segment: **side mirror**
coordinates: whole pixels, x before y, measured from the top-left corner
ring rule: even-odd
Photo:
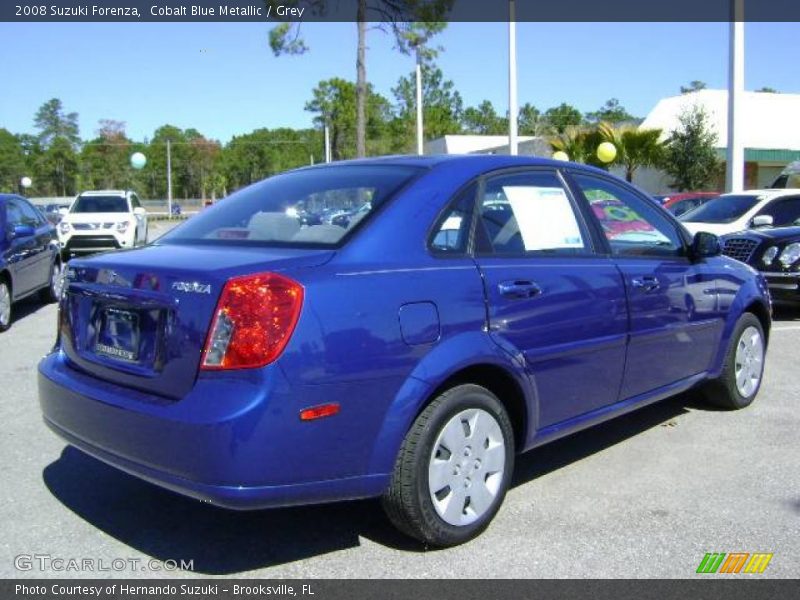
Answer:
[[[133,211],[134,215],[139,216],[144,216],[148,213],[147,212],[143,207],[137,207],[133,209]]]
[[[768,227],[773,225],[774,221],[773,217],[769,215],[759,215],[754,217],[752,221],[752,226],[756,228],[761,227]]]
[[[58,209],[58,214],[62,216],[66,216],[69,212],[69,209],[63,207]]]
[[[13,228],[12,235],[12,239],[31,237],[35,235],[35,230],[33,226],[27,225],[17,225]]]
[[[717,256],[722,253],[722,248],[721,243],[718,237],[712,233],[700,231],[694,236],[691,248],[692,258],[696,259],[707,258]]]

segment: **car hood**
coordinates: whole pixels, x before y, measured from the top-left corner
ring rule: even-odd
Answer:
[[[124,221],[130,221],[133,217],[133,213],[124,213],[116,212],[114,213],[69,213],[62,218],[62,222],[73,223],[114,223]]]

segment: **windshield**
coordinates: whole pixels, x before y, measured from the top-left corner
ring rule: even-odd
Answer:
[[[128,212],[128,204],[126,198],[117,196],[80,196],[75,203],[71,210],[71,213],[124,213]]]
[[[286,246],[335,246],[351,230],[421,170],[411,167],[383,165],[343,165],[294,171],[273,177],[240,190],[194,217],[159,240],[166,243],[194,242],[220,244],[241,243]]]
[[[717,223],[730,223],[738,219],[757,204],[760,200],[758,196],[750,195],[729,195],[716,198],[700,206],[681,215],[678,219],[684,222]]]

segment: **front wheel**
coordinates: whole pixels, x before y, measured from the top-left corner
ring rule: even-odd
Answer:
[[[726,354],[722,372],[719,378],[708,383],[704,391],[709,402],[722,408],[734,410],[747,407],[753,402],[760,388],[763,376],[766,348],[765,338],[763,328],[758,318],[751,313],[744,313],[737,322],[732,334],[730,345]]]
[[[11,290],[8,284],[5,280],[0,279],[0,332],[6,331],[11,326],[12,311],[12,305]]]
[[[390,486],[382,500],[385,511],[395,526],[405,533],[429,545],[444,547],[463,543],[479,535],[490,523],[502,503],[512,475],[514,460],[514,441],[512,427],[506,410],[494,394],[479,385],[466,384],[452,388],[435,399],[417,418],[405,438],[396,462]]]

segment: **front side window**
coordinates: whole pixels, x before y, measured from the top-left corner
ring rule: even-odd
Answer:
[[[6,219],[7,227],[10,230],[19,225],[24,225],[36,228],[41,225],[40,217],[35,208],[23,200],[12,198],[7,201],[7,209]]]
[[[486,183],[480,205],[480,222],[485,243],[494,254],[505,255],[529,255],[533,254],[564,255],[584,254],[591,251],[587,235],[569,197],[557,176],[551,172],[543,171],[502,175],[489,179]]]
[[[420,168],[395,165],[339,165],[294,171],[275,176],[238,191],[195,216],[160,239],[164,243],[253,244],[284,247],[301,246],[335,247],[347,234],[370,215],[416,175],[422,172]]]
[[[773,220],[772,226],[776,227],[781,227],[800,224],[800,198],[787,198],[772,202],[765,208],[759,212],[757,216],[764,215],[772,216]]]
[[[683,243],[676,229],[669,221],[653,204],[621,186],[602,178],[581,174],[573,174],[573,178],[591,205],[592,211],[597,218],[614,255],[651,255],[662,256],[677,255],[683,250]]]
[[[95,196],[79,196],[71,209],[70,213],[129,213],[128,202],[126,198],[118,196]]]

